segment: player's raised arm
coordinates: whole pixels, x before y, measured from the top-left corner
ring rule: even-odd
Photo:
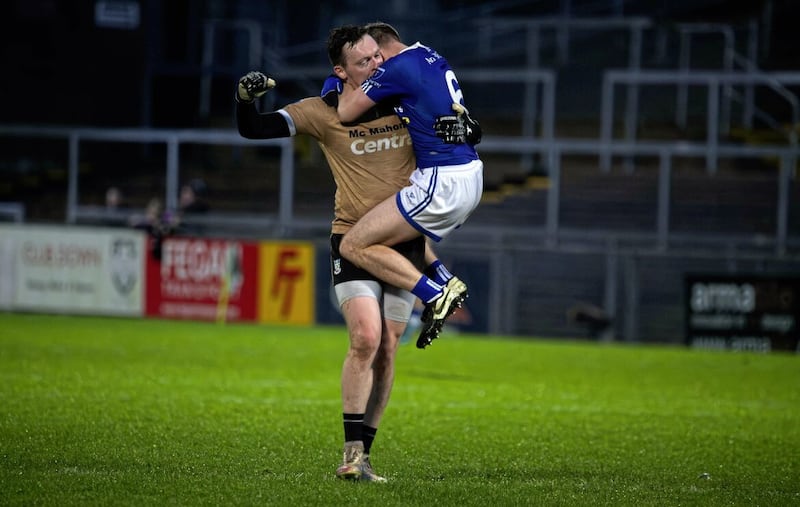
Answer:
[[[361,87],[353,88],[349,86],[344,86],[344,89],[339,98],[339,103],[337,109],[340,121],[344,123],[348,123],[354,121],[371,108],[377,104],[366,95]],[[366,81],[363,86],[369,86],[369,81]]]
[[[236,96],[237,100],[250,103],[263,95],[270,89],[276,85],[275,81],[259,71],[251,71],[239,79]]]
[[[235,95],[237,125],[240,135],[249,139],[267,139],[292,136],[286,117],[277,112],[259,113],[254,102],[277,84],[273,79],[258,71],[251,71],[239,79]]]

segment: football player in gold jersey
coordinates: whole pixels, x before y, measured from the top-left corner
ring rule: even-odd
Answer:
[[[407,129],[391,107],[379,106],[368,111],[354,122],[342,125],[336,110],[339,94],[335,88],[323,96],[306,98],[272,112],[261,113],[257,109],[254,100],[275,86],[275,81],[260,72],[253,71],[240,78],[236,94],[237,125],[241,136],[252,139],[278,138],[306,134],[317,140],[329,164],[336,186],[334,213],[331,234],[331,269],[335,292],[348,330],[350,345],[342,368],[341,385],[345,440],[343,464],[335,471],[339,478],[381,482],[386,480],[373,472],[369,458],[372,443],[392,390],[396,352],[416,300],[412,293],[388,285],[341,257],[339,247],[342,236],[371,208],[407,185],[416,163]],[[332,30],[328,40],[328,53],[336,78],[358,84],[366,80],[383,61],[379,48],[363,27],[349,25]],[[393,247],[418,267],[444,283],[452,276],[427,247],[422,236]]]

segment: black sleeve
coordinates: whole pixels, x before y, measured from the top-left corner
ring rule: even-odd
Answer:
[[[236,100],[236,109],[237,125],[240,135],[249,139],[267,139],[287,137],[291,135],[286,119],[279,113],[275,112],[263,113],[259,113],[254,102],[249,103]]]

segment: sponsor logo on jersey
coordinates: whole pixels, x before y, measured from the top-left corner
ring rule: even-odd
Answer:
[[[387,150],[401,148],[412,144],[410,136],[406,133],[400,135],[395,134],[390,137],[386,137],[378,139],[358,139],[352,142],[350,146],[352,153],[356,155],[362,155],[375,153]]]
[[[382,67],[378,67],[370,77],[370,80],[377,80],[381,78],[384,74],[386,70]]]

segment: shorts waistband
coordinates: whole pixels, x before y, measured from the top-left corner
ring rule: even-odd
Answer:
[[[421,168],[423,171],[435,167],[441,172],[469,171],[480,169],[482,169],[483,165],[481,159],[472,159],[460,164],[448,165],[441,165],[423,168]]]

